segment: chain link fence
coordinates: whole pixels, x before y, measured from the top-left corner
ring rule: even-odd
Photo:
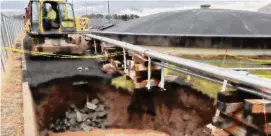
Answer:
[[[1,37],[0,41],[1,47],[1,70],[2,72],[5,71],[5,65],[7,61],[8,56],[7,51],[3,49],[4,46],[9,47],[13,47],[14,43],[14,42],[16,38],[19,34],[19,33],[23,31],[24,21],[23,17],[21,16],[7,16],[2,13],[1,14],[1,25],[0,23],[1,31]]]

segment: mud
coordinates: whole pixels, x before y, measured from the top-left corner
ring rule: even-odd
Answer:
[[[49,123],[64,115],[70,104],[74,104],[80,108],[86,103],[88,96],[90,99],[97,98],[107,106],[108,112],[108,125],[109,129],[126,129],[149,130],[154,130],[166,133],[173,136],[191,135],[198,136],[210,135],[210,131],[205,126],[211,122],[215,111],[213,104],[213,100],[202,94],[186,86],[178,86],[171,84],[167,84],[167,90],[163,91],[155,89],[149,91],[145,90],[137,90],[132,94],[129,93],[123,90],[118,90],[113,87],[109,87],[103,84],[89,83],[90,84],[77,86],[67,85],[59,85],[32,91],[35,99],[37,120],[40,131],[45,132],[48,127]]]

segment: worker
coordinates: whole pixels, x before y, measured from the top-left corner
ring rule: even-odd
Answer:
[[[59,25],[55,22],[56,20],[56,13],[54,9],[53,9],[51,5],[49,5],[47,9],[48,9],[47,12],[47,16],[43,18],[45,19],[43,19],[44,27],[45,29],[50,30],[52,28],[57,28],[58,26]]]

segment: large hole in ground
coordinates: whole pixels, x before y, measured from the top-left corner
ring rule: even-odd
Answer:
[[[51,123],[56,124],[57,120],[62,120],[66,118],[66,111],[72,111],[71,105],[80,110],[86,106],[87,101],[90,101],[94,99],[98,99],[100,104],[105,105],[107,114],[106,118],[106,129],[125,129],[148,130],[154,130],[174,136],[191,135],[202,135],[200,136],[210,135],[210,131],[206,127],[207,124],[211,123],[215,110],[213,103],[213,100],[199,92],[187,86],[180,86],[168,83],[166,86],[166,91],[162,91],[157,89],[153,89],[150,91],[142,89],[143,90],[135,90],[133,94],[126,91],[102,84],[89,82],[88,84],[75,86],[70,84],[54,85],[46,88],[32,89],[32,93],[34,98],[37,122],[41,135],[52,135],[56,134],[71,135],[81,135],[83,130],[73,130],[76,131],[82,131],[80,132],[70,132],[70,128],[63,128],[63,130],[52,132]]]

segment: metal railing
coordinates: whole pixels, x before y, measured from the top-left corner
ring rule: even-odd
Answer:
[[[23,27],[24,21],[22,17],[12,16],[7,16],[2,13],[1,14],[0,18],[1,20],[1,25],[0,23],[1,31],[0,39],[1,49],[1,71],[5,71],[5,66],[7,59],[8,56],[7,51],[3,49],[4,46],[9,47],[13,47],[14,42],[18,34],[23,31]]]
[[[176,67],[171,67],[167,65],[157,64],[155,65],[159,65],[163,67],[166,67],[175,71],[184,71],[181,69],[188,69],[193,72],[192,75],[196,75],[194,74],[195,72],[197,76],[202,77],[204,77],[204,79],[213,79],[210,81],[214,81],[218,83],[223,83],[223,81],[229,81],[228,85],[235,86],[236,89],[265,98],[269,100],[271,100],[271,92],[270,94],[271,86],[271,80],[263,79],[264,78],[254,77],[250,76],[241,74],[235,71],[206,64],[178,57],[167,55],[148,49],[138,46],[124,42],[104,37],[91,34],[86,34],[86,38],[90,38],[101,41],[107,43],[135,52],[143,54],[151,58],[160,60],[164,62],[176,65]],[[190,72],[186,72],[186,74],[190,74]],[[154,63],[158,63],[156,62],[151,62]]]

